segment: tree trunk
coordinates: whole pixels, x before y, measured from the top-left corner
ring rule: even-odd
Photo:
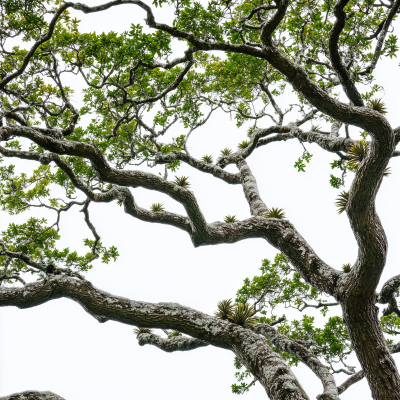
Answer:
[[[400,377],[394,361],[391,356],[384,337],[378,317],[378,311],[373,298],[367,299],[364,297],[350,297],[342,306],[344,319],[346,323],[355,351],[367,378],[374,400],[400,400]]]

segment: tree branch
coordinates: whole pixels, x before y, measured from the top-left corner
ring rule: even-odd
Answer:
[[[350,0],[339,0],[334,7],[334,13],[336,17],[336,20],[332,28],[329,39],[329,49],[332,65],[337,73],[344,90],[350,101],[356,106],[364,107],[364,103],[362,98],[356,87],[354,82],[351,78],[349,72],[343,63],[339,54],[338,45],[340,35],[345,25],[347,18],[344,8]]]
[[[0,400],[65,400],[65,399],[58,395],[52,392],[48,391],[25,391],[23,392],[15,393],[7,396],[1,397],[0,396]]]
[[[249,205],[250,209],[251,215],[258,216],[262,216],[269,210],[261,198],[260,194],[259,194],[257,182],[251,170],[246,162],[243,157],[238,157],[236,164],[240,172],[243,190],[247,201]]]
[[[359,73],[359,75],[365,75],[371,73],[376,67],[377,63],[379,59],[382,54],[382,48],[387,34],[394,17],[398,12],[400,8],[400,0],[396,0],[393,4],[384,22],[379,25],[380,28],[382,24],[382,29],[378,28],[377,32],[368,39],[375,37],[379,33],[377,44],[375,48],[373,58],[368,66],[364,70]]]
[[[328,370],[314,354],[298,343],[290,339],[268,324],[253,324],[252,330],[262,335],[272,342],[272,343],[278,350],[286,352],[297,358],[313,371],[323,384],[324,392],[316,398],[322,400],[339,400],[338,391],[333,375]]]
[[[43,163],[54,162],[67,173],[73,184],[95,202],[107,202],[117,199],[124,202],[125,211],[138,218],[151,222],[158,222],[170,224],[188,232],[195,247],[200,246],[224,243],[231,243],[250,238],[264,238],[275,247],[285,254],[305,280],[326,293],[334,295],[337,283],[341,273],[326,265],[315,253],[311,247],[301,236],[290,222],[286,220],[268,219],[258,216],[240,222],[232,223],[215,222],[211,224],[207,224],[192,192],[186,189],[182,188],[155,175],[138,171],[118,170],[110,167],[101,152],[95,146],[85,143],[65,141],[47,137],[31,128],[24,128],[22,133],[20,128],[16,128],[21,136],[25,136],[36,142],[46,149],[55,150],[62,154],[77,155],[91,160],[102,180],[114,184],[114,188],[104,193],[95,193],[85,184],[76,178],[68,164],[57,155],[50,153],[20,152],[13,150],[6,150],[6,154],[16,157],[20,155],[29,159],[35,159]],[[137,207],[131,194],[127,187],[143,187],[150,190],[156,190],[166,194],[183,204],[188,213],[188,218],[165,212],[151,212]],[[4,132],[10,132],[10,126],[0,129],[0,135]]]
[[[358,382],[364,378],[365,376],[364,371],[360,371],[358,372],[346,380],[343,384],[338,387],[338,393],[341,394],[346,390],[352,385]]]
[[[240,184],[241,182],[239,174],[233,174],[226,171],[222,169],[219,165],[209,164],[196,159],[185,153],[180,151],[173,151],[167,154],[157,154],[155,158],[155,164],[163,164],[170,163],[176,160],[179,160],[184,162],[190,166],[198,170],[212,175],[217,178],[221,179],[227,183],[232,184]]]
[[[69,298],[80,304],[87,312],[103,322],[107,320],[112,320],[130,325],[167,329],[173,329],[186,334],[215,346],[233,351],[243,364],[261,382],[271,400],[278,400],[283,392],[292,399],[305,400],[309,399],[293,374],[281,357],[270,348],[264,338],[253,332],[235,324],[209,316],[193,309],[174,303],[148,303],[131,300],[104,292],[94,287],[90,282],[78,280],[65,276],[50,276],[48,280],[27,284],[23,288],[11,287],[0,287],[0,306],[16,306],[20,308],[26,308],[33,307],[51,300],[63,297]]]
[[[150,333],[141,333],[137,336],[139,345],[142,346],[147,345],[145,344],[153,345],[164,351],[168,352],[183,351],[188,351],[196,349],[201,347],[205,347],[209,345],[209,343],[195,338],[191,338],[180,336],[176,336],[169,339],[162,338],[158,335]]]
[[[35,53],[38,48],[44,43],[50,39],[54,31],[55,26],[58,20],[61,15],[67,8],[71,7],[71,4],[64,3],[55,13],[54,17],[51,20],[49,24],[49,28],[46,34],[42,35],[40,39],[34,43],[34,44],[24,58],[21,66],[18,70],[13,73],[9,75],[4,77],[0,82],[0,91],[11,81],[23,73],[27,67],[31,59]]]

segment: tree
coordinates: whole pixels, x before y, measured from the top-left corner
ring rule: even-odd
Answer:
[[[154,1],[152,6],[138,0],[118,0],[92,7],[80,3],[32,0],[2,0],[1,29],[1,142],[1,206],[13,216],[39,207],[57,213],[53,224],[31,215],[23,224],[13,223],[2,233],[0,305],[29,308],[60,297],[73,299],[100,322],[111,320],[133,325],[140,345],[149,344],[166,351],[190,350],[210,345],[233,351],[240,381],[232,389],[240,394],[259,381],[271,399],[309,399],[290,367],[301,361],[315,373],[324,385],[320,399],[335,399],[351,385],[366,377],[375,400],[400,399],[400,377],[391,354],[400,351],[400,346],[385,336],[398,334],[400,313],[396,299],[400,285],[400,274],[392,278],[376,293],[387,255],[387,239],[375,209],[375,199],[392,157],[399,156],[400,127],[393,128],[385,116],[386,108],[373,74],[381,57],[395,58],[399,48],[391,27],[400,9],[400,0],[375,3],[371,1],[253,1],[209,3]],[[89,216],[90,204],[115,202],[130,216],[149,222],[166,224],[186,231],[195,247],[237,242],[249,238],[262,238],[280,251],[273,262],[264,259],[260,276],[245,280],[234,301],[222,299],[215,317],[174,303],[146,303],[111,295],[93,286],[83,275],[99,257],[106,264],[119,256],[115,246],[105,247]],[[358,260],[338,270],[324,262],[279,209],[265,205],[247,161],[262,145],[293,140],[315,144],[336,156],[331,168],[340,170],[341,177],[331,176],[330,184],[340,190],[347,173],[354,173],[350,191],[342,191],[337,198],[338,213],[346,212],[358,245]],[[223,221],[208,223],[190,186],[190,177],[177,174],[182,163],[217,178],[222,184],[241,185],[252,216],[242,221],[228,214]],[[235,151],[225,147],[216,161],[208,154],[199,159],[192,156],[187,143],[193,131],[206,124],[218,109],[235,117],[239,128],[248,125],[247,136]],[[103,12],[123,4],[138,6],[146,13],[146,23],[153,31],[146,34],[141,25],[132,25],[130,31],[120,35],[113,33],[79,33],[79,20],[70,17],[68,9],[86,13]],[[86,254],[58,248],[60,217],[78,205],[94,238],[84,240],[90,251]],[[149,210],[138,206],[131,192],[135,187],[164,193],[184,207],[186,216],[167,211],[162,203],[153,203]],[[305,314],[301,320],[289,320],[275,311],[281,304],[303,311],[310,307],[321,309],[324,317],[332,306],[341,306],[343,318],[329,316],[321,329]],[[67,75],[80,75],[86,83],[82,108],[76,108],[71,101],[73,90],[64,83]],[[152,7],[173,7],[176,15],[170,25],[156,22]],[[15,158],[34,161],[32,170],[19,174],[6,160]],[[298,104],[281,107],[277,98],[289,87],[295,89]],[[312,155],[305,149],[294,166],[303,173]],[[344,361],[354,351],[362,367],[358,373]],[[343,370],[351,376],[345,383],[337,387],[333,374]],[[174,43],[186,46],[181,56],[170,61]],[[15,36],[30,44],[28,50],[11,44]],[[185,134],[169,137],[179,122],[184,126]],[[350,126],[361,129],[361,138],[350,138]],[[148,170],[161,166],[165,170],[157,175]],[[312,122],[332,125],[328,132]],[[167,338],[154,333],[151,328],[164,330]],[[387,305],[379,317],[376,304]],[[80,122],[87,116],[92,119],[86,126]],[[290,120],[296,110],[301,117]],[[266,118],[273,124],[265,128]]]

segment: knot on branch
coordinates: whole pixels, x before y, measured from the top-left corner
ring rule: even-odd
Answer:
[[[39,162],[43,165],[48,165],[54,158],[53,154],[49,153],[44,153],[39,156]]]

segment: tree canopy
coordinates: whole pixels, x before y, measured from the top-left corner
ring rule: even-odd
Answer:
[[[324,388],[318,399],[335,400],[352,385],[366,377],[374,399],[400,399],[400,377],[391,354],[400,352],[400,344],[394,341],[400,330],[400,310],[397,303],[400,275],[394,276],[376,293],[389,251],[386,235],[374,205],[382,180],[390,179],[390,159],[399,156],[400,128],[391,126],[383,94],[396,88],[379,86],[374,73],[381,59],[395,59],[399,51],[393,24],[400,11],[400,2],[324,0],[164,1],[117,0],[93,6],[55,0],[2,0],[0,23],[0,155],[0,205],[10,216],[25,215],[24,221],[16,220],[3,230],[0,241],[0,305],[30,308],[63,296],[77,302],[100,323],[112,320],[134,326],[139,345],[149,344],[168,352],[192,350],[211,345],[232,351],[235,355],[236,381],[232,386],[233,393],[244,394],[258,381],[271,399],[309,399],[290,367],[303,363],[319,378]],[[258,237],[279,250],[274,260],[263,260],[259,275],[246,279],[231,299],[221,299],[213,316],[175,303],[149,303],[103,292],[84,277],[97,260],[106,264],[118,260],[118,243],[103,243],[89,212],[91,204],[116,202],[127,217],[178,228],[187,234],[195,247],[231,243]],[[313,156],[306,146],[309,142],[332,154],[330,179],[318,184],[337,189],[337,213],[346,213],[359,248],[356,261],[333,267],[317,255],[308,241],[298,232],[283,209],[272,205],[258,189],[257,178],[250,168],[251,157],[272,143],[298,141],[304,150],[293,166],[300,173],[305,172]],[[183,165],[208,175],[222,185],[240,185],[249,208],[247,220],[227,213],[220,221],[207,222],[189,177],[180,173]],[[244,135],[236,149],[225,147],[216,155],[212,143],[206,155],[194,156],[190,143],[194,131],[203,129],[217,112],[233,119]],[[144,14],[146,27],[133,23],[127,32],[81,33],[78,20],[69,12],[102,13],[120,5],[130,5]],[[60,220],[67,220],[66,213],[79,207],[91,236],[82,235],[87,252],[60,246]],[[133,196],[138,187],[167,195],[185,210],[180,214],[155,201],[149,208],[140,207]],[[155,8],[174,9],[174,17],[169,24],[157,22]],[[74,100],[74,79],[83,79],[85,86],[79,107]],[[361,365],[359,371],[346,360],[355,353]],[[335,375],[341,372],[350,376],[342,385],[336,384]],[[29,160],[30,169],[20,172],[17,160]],[[298,319],[287,316],[284,309],[294,309],[300,312]],[[321,310],[320,320],[306,314],[309,309]],[[295,93],[295,103],[285,103],[287,92]],[[342,316],[332,315],[333,306],[342,310]],[[377,304],[385,305],[383,312],[377,312]],[[38,208],[46,217],[36,217]],[[32,399],[41,394],[30,392]]]

